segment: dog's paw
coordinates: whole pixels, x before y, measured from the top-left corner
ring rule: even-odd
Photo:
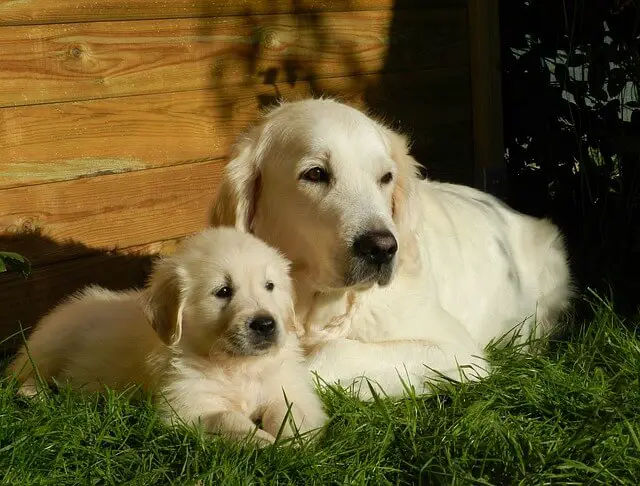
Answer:
[[[35,380],[28,379],[20,386],[16,392],[16,395],[23,398],[31,400],[41,400],[45,399],[47,395],[46,390],[43,386],[38,386]]]
[[[339,384],[350,391],[357,398],[362,401],[372,401],[375,397],[385,398],[387,395],[384,389],[376,382],[364,376],[359,376],[348,380],[341,380]]]
[[[256,429],[255,433],[249,435],[249,441],[256,445],[259,449],[265,447],[272,445],[276,442],[276,438],[269,433],[261,429]]]
[[[17,395],[26,398],[31,398],[35,397],[38,393],[37,385],[33,384],[25,383],[17,390]]]
[[[460,365],[455,369],[451,370],[444,375],[458,382],[477,382],[487,377],[490,373],[490,364],[482,357],[471,356],[466,364]]]
[[[324,411],[320,408],[316,410],[306,410],[299,420],[296,420],[297,428],[300,435],[304,435],[306,439],[314,439],[322,435],[322,431],[328,420],[328,417]]]

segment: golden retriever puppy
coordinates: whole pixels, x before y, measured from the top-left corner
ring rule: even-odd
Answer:
[[[21,382],[19,392],[24,395],[36,394],[40,381],[66,383],[76,388],[99,392],[106,387],[121,391],[135,384],[155,394],[158,406],[168,421],[176,417],[189,424],[201,422],[207,432],[238,438],[253,434],[260,443],[272,443],[283,424],[281,436],[288,437],[322,427],[326,420],[320,399],[315,392],[309,371],[304,363],[295,330],[288,262],[275,250],[256,238],[229,228],[207,229],[186,240],[174,254],[157,262],[147,287],[141,291],[115,292],[96,287],[84,289],[44,317],[7,370]],[[263,429],[255,429],[259,419]]]
[[[484,349],[489,342],[518,327],[523,337],[553,330],[571,295],[570,274],[562,236],[553,223],[518,213],[494,197],[470,187],[419,179],[416,161],[409,155],[407,139],[356,109],[329,99],[311,99],[279,105],[239,140],[234,157],[229,163],[211,215],[211,225],[235,225],[238,229],[252,233],[283,252],[292,263],[297,316],[305,331],[305,341],[310,347],[309,366],[328,382],[340,381],[343,385],[360,384],[365,375],[391,395],[404,394],[403,380],[428,393],[428,379],[442,373],[454,379],[475,379],[487,374]],[[361,398],[371,397],[368,385],[359,388]]]

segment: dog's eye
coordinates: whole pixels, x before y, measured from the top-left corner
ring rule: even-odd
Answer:
[[[387,172],[380,180],[380,183],[383,185],[389,184],[393,179],[393,175],[391,172]]]
[[[328,172],[324,169],[320,167],[313,167],[302,174],[301,178],[307,181],[315,183],[329,183],[329,176]]]
[[[223,286],[225,287],[220,288],[214,292],[214,294],[217,298],[224,299],[229,299],[233,296],[233,292],[232,288],[228,286]]]
[[[273,290],[275,286],[273,282],[269,281],[265,283],[265,289],[270,292],[273,291]]]

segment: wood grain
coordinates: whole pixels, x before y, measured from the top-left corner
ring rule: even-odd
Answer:
[[[384,10],[395,8],[398,2],[394,0],[211,0],[18,0],[4,0],[0,5],[0,25],[16,25],[117,20],[127,20],[223,16],[238,15],[318,12],[335,11]],[[402,8],[425,6],[433,7],[465,5],[467,0],[403,0]]]
[[[0,188],[65,180],[108,173],[119,173],[225,157],[239,134],[257,119],[261,106],[272,102],[279,97],[289,100],[320,93],[339,97],[356,105],[374,107],[392,119],[406,118],[409,112],[393,115],[403,103],[413,111],[421,126],[449,124],[469,119],[468,69],[455,69],[380,76],[376,75],[322,79],[311,82],[283,83],[140,96],[83,102],[6,108],[0,109],[0,126],[4,131],[0,148]]]
[[[386,59],[389,42],[388,31],[393,13],[389,11],[324,13],[315,15],[260,15],[244,17],[87,23],[0,28],[0,107],[198,89],[216,89],[231,85],[324,78],[387,71],[418,70],[437,67],[464,66],[468,64],[468,49],[464,39],[466,16],[463,8],[397,12],[393,21],[401,23],[402,34],[392,38],[404,53],[396,59]]]
[[[214,161],[122,174],[93,177],[49,184],[21,187],[0,191],[0,244],[20,250],[37,265],[75,257],[92,249],[126,248],[159,240],[177,238],[206,227],[207,213],[220,179],[223,161]]]

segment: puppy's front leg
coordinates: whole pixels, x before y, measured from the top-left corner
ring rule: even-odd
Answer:
[[[274,402],[267,407],[263,415],[262,422],[264,429],[276,437],[280,431],[280,437],[285,438],[289,438],[295,436],[296,432],[303,434],[321,428],[327,422],[327,417],[323,409],[321,401],[311,388],[308,390],[299,390],[298,393],[291,396],[287,395],[287,400],[285,401],[284,397],[280,400]]]
[[[205,416],[202,420],[207,432],[220,434],[236,440],[248,437],[253,434],[253,439],[257,441],[259,446],[263,447],[275,443],[275,437],[267,432],[260,429],[246,416],[234,411],[225,411],[215,413]]]

